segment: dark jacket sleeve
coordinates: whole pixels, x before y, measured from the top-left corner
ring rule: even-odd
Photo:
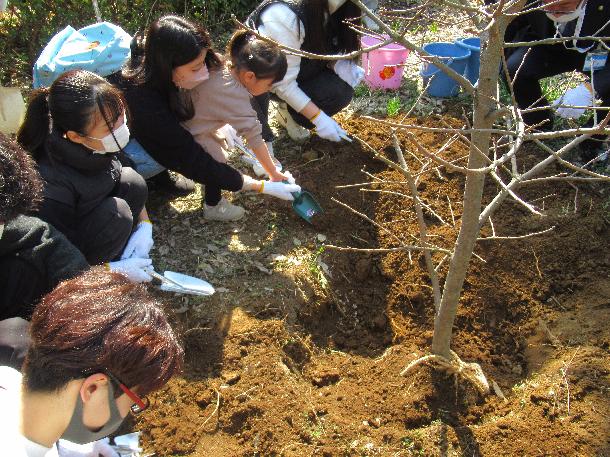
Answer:
[[[76,228],[76,210],[75,206],[72,206],[53,199],[45,198],[35,213],[36,216],[53,226],[62,233],[69,239],[73,241],[76,239],[75,226]]]
[[[239,191],[244,183],[241,174],[231,166],[217,162],[197,143],[193,137],[180,123],[177,117],[170,110],[169,105],[160,94],[153,90],[143,87],[130,87],[125,90],[125,96],[130,110],[132,135],[153,158],[162,165],[202,184],[213,184],[230,191]]]
[[[90,268],[82,253],[61,233],[52,226],[36,217],[19,216],[6,224],[4,235],[0,241],[0,314],[3,318],[15,316],[27,317],[36,301],[62,281],[73,277]]]

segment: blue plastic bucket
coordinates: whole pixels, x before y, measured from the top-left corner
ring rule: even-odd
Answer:
[[[469,38],[463,38],[456,41],[456,44],[471,51],[471,55],[468,61],[466,73],[465,75],[470,82],[474,84],[478,82],[479,77],[480,63],[480,46],[481,42],[479,37],[471,37]]]
[[[420,74],[423,77],[424,87],[428,86],[427,92],[430,96],[439,97],[450,97],[455,96],[459,93],[460,87],[456,81],[430,62],[423,62]],[[467,49],[454,43],[442,42],[426,44],[423,48],[426,52],[439,58],[447,65],[459,74],[464,75],[471,52]]]

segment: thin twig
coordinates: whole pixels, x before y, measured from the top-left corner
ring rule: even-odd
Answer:
[[[199,429],[201,430],[213,416],[217,413],[219,409],[220,401],[221,396],[219,391],[216,389],[214,389],[217,395],[217,400],[215,408],[209,417],[200,425]]]
[[[524,239],[543,234],[547,233],[555,229],[556,225],[545,230],[524,235],[518,236],[497,236],[483,237],[477,238],[477,241],[501,240],[517,240]]]

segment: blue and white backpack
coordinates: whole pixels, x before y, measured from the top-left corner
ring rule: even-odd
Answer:
[[[130,56],[130,45],[132,37],[120,27],[108,22],[101,22],[76,30],[69,25],[53,37],[45,47],[33,67],[33,87],[37,88],[51,85],[56,78],[66,71],[77,69],[88,70],[102,76],[107,76],[120,70]]]

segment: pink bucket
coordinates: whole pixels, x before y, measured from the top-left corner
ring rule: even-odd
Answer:
[[[362,55],[362,65],[365,71],[365,80],[369,87],[376,89],[398,89],[401,83],[404,70],[403,64],[407,61],[409,50],[398,44],[394,43],[390,43],[383,47]],[[368,36],[362,36],[361,43],[363,48],[372,46],[383,41],[383,40]]]

